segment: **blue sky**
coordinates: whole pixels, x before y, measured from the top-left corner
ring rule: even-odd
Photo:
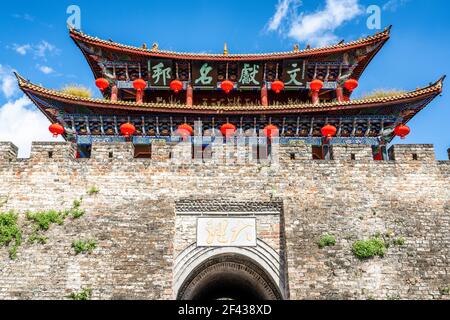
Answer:
[[[444,0],[386,0],[376,1],[354,0],[255,0],[147,1],[142,1],[138,4],[110,1],[106,5],[102,2],[53,0],[27,1],[3,1],[0,16],[0,120],[0,140],[13,140],[21,149],[21,155],[27,155],[31,140],[51,140],[46,121],[15,87],[11,77],[11,70],[15,69],[34,82],[57,90],[68,83],[78,83],[90,87],[97,96],[91,71],[79,51],[69,38],[66,26],[68,6],[74,4],[80,7],[83,32],[102,38],[133,45],[151,44],[157,41],[161,49],[181,51],[206,52],[222,52],[224,42],[228,42],[229,52],[265,52],[291,50],[296,42],[302,47],[309,43],[314,46],[331,43],[344,39],[349,41],[377,32],[368,29],[366,22],[369,16],[365,10],[371,5],[377,5],[381,10],[381,26],[394,25],[391,39],[371,64],[362,78],[356,94],[360,95],[378,89],[398,89],[411,90],[435,81],[445,74],[450,75],[450,22],[448,18],[449,2]],[[432,143],[436,145],[438,159],[447,159],[447,150],[450,146],[449,124],[450,120],[450,99],[445,86],[444,94],[418,115],[410,124],[412,132],[406,141],[395,140],[394,143]]]

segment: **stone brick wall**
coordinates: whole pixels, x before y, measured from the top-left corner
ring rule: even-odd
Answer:
[[[133,159],[133,147],[129,144],[94,144],[91,159],[73,159],[74,151],[70,144],[34,143],[30,159],[16,159],[17,148],[7,143],[0,143],[0,211],[13,210],[19,214],[24,231],[24,243],[20,246],[16,261],[9,260],[7,248],[0,247],[0,299],[62,299],[81,288],[92,288],[94,299],[172,299],[177,295],[173,290],[173,264],[183,244],[182,233],[177,232],[176,202],[183,199],[214,201],[218,199],[245,202],[282,202],[280,221],[261,217],[260,224],[268,228],[271,223],[280,225],[279,242],[271,240],[282,258],[283,271],[286,275],[287,298],[296,299],[447,299],[440,290],[450,287],[450,161],[435,161],[432,145],[394,146],[390,151],[391,161],[372,161],[369,147],[333,147],[333,155],[336,160],[311,160],[311,148],[304,146],[275,147],[273,151],[280,163],[249,163],[241,147],[235,153],[239,161],[220,162],[221,146],[213,146],[212,159],[208,163],[174,161],[168,158],[180,155],[186,161],[192,149],[187,146],[174,147],[159,143],[152,146],[152,159]],[[49,242],[44,245],[27,243],[31,227],[24,217],[27,211],[68,209],[80,197],[86,214],[78,220],[68,218],[62,226],[53,225],[46,234]],[[352,255],[351,246],[354,241],[369,238],[375,234],[388,235],[392,238],[403,237],[406,245],[389,247],[385,257],[361,261]],[[71,247],[72,240],[97,238],[98,246],[91,255],[75,255]],[[337,246],[318,249],[317,241],[324,233],[332,233],[337,239]],[[98,194],[88,195],[87,190],[94,185],[100,190]],[[186,244],[193,240],[185,234]],[[193,227],[188,221],[186,231]]]

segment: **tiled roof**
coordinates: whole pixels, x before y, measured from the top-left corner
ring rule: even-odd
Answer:
[[[444,77],[443,77],[435,83],[423,88],[414,91],[391,96],[366,99],[357,99],[345,102],[328,102],[315,105],[308,103],[298,104],[261,106],[257,105],[253,106],[214,106],[200,105],[190,106],[183,104],[155,103],[145,103],[139,104],[135,102],[121,101],[114,102],[109,100],[103,99],[84,98],[70,95],[59,91],[48,89],[34,84],[26,80],[16,73],[21,90],[28,94],[30,93],[35,94],[66,103],[97,108],[131,110],[147,112],[169,112],[192,113],[219,113],[229,114],[236,113],[258,113],[262,114],[273,113],[295,113],[316,112],[331,111],[345,109],[354,109],[371,107],[379,105],[404,103],[433,96],[434,97],[442,92]]]
[[[337,44],[320,48],[310,48],[297,51],[280,52],[249,54],[226,54],[192,53],[168,51],[159,49],[155,50],[143,48],[121,44],[114,42],[100,39],[96,37],[90,36],[74,29],[70,29],[70,36],[75,40],[123,51],[128,51],[137,54],[156,57],[160,57],[185,59],[238,60],[281,59],[282,58],[294,58],[317,55],[330,53],[339,51],[343,51],[381,41],[387,41],[390,36],[390,26],[383,31],[368,37],[346,43],[344,42]]]

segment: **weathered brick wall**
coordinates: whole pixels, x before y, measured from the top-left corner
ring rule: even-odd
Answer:
[[[93,289],[94,299],[169,299],[175,297],[172,291],[173,261],[175,256],[174,243],[182,243],[176,236],[175,202],[181,199],[227,199],[243,201],[283,201],[280,248],[287,270],[290,299],[360,298],[403,298],[436,299],[447,298],[439,290],[450,286],[450,161],[435,161],[433,148],[429,146],[395,146],[390,152],[395,161],[376,162],[370,159],[370,151],[364,148],[334,147],[333,154],[337,160],[323,161],[311,160],[309,147],[301,146],[282,147],[274,152],[280,158],[280,164],[261,164],[236,162],[220,163],[221,151],[214,147],[212,160],[207,163],[176,164],[169,160],[169,152],[182,153],[162,144],[152,146],[153,159],[133,159],[133,147],[128,144],[94,144],[91,159],[73,160],[73,148],[68,144],[34,144],[31,159],[15,160],[17,150],[10,144],[0,143],[0,195],[1,211],[13,210],[20,214],[21,223],[24,227],[25,241],[18,251],[17,261],[10,261],[6,248],[0,248],[0,299],[61,299],[83,287]],[[26,243],[30,228],[25,218],[25,211],[71,208],[72,201],[82,196],[85,215],[79,220],[67,219],[63,226],[53,226],[46,234],[49,241],[44,245]],[[377,233],[406,238],[405,246],[389,248],[386,257],[361,262],[351,254],[351,245],[356,240],[368,238]],[[90,238],[98,239],[98,247],[92,255],[73,255],[71,241]],[[335,247],[319,249],[316,242],[323,233],[332,233],[338,239]],[[95,195],[87,195],[87,190],[94,185],[101,191]],[[189,152],[190,148],[182,145],[179,149]],[[351,161],[351,154],[356,154],[356,161]],[[237,156],[246,154],[239,149]]]

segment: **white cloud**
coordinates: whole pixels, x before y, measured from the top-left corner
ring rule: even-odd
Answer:
[[[46,58],[47,54],[49,54],[54,55],[59,54],[59,49],[58,49],[53,45],[49,43],[46,41],[41,41],[35,48],[35,55],[38,57],[42,58]]]
[[[8,67],[7,67],[0,65],[0,87],[1,91],[5,97],[9,99],[17,93],[17,83],[15,78],[12,73],[13,71]]]
[[[30,22],[34,22],[35,18],[29,14],[26,13],[22,15],[20,14],[13,14],[12,16],[17,19],[22,19]]]
[[[27,44],[23,45],[16,45],[15,43],[14,48],[14,49],[18,54],[22,55],[26,55],[27,54],[30,49],[31,51],[31,45]]]
[[[13,142],[19,149],[19,157],[29,157],[31,146],[32,141],[62,141],[62,138],[54,139],[48,129],[50,123],[42,113],[33,106],[31,102],[26,96],[23,96],[15,101],[11,101],[0,107],[0,123],[2,124],[0,127],[0,141],[4,141]]]
[[[402,6],[406,4],[410,0],[388,0],[383,6],[383,10],[390,11],[394,12]]]
[[[276,6],[276,11],[272,18],[270,20],[268,24],[267,29],[270,31],[275,31],[279,29],[282,23],[287,17],[289,13],[289,10],[295,5],[300,6],[298,5],[302,5],[300,0],[279,0]]]
[[[334,32],[345,23],[352,20],[364,13],[362,8],[357,0],[326,0],[325,7],[312,13],[293,14],[289,15],[287,25],[288,30],[287,35],[297,41],[310,44],[314,46],[326,46],[338,42],[339,38]],[[296,4],[292,1],[287,0],[279,2],[277,11],[272,19],[269,23],[269,30],[274,31],[281,29],[283,19],[288,15],[289,8]]]
[[[36,67],[43,73],[48,75],[49,74],[54,73],[54,69],[48,66],[42,65],[37,65]]]
[[[13,44],[12,49],[16,51],[19,54],[24,56],[30,53],[34,55],[34,58],[37,58],[45,60],[50,56],[59,55],[60,51],[57,47],[50,43],[44,40],[34,45],[28,44]]]

